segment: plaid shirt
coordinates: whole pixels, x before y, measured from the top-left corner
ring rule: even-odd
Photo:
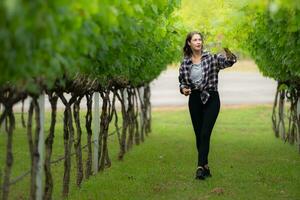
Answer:
[[[204,105],[208,100],[210,95],[209,95],[208,91],[217,91],[218,89],[218,72],[222,69],[232,66],[236,61],[236,58],[226,58],[224,55],[220,54],[213,54],[213,55],[207,51],[203,51],[202,53],[201,62],[203,69],[202,76],[203,74],[203,80],[200,85],[196,86],[192,84],[192,80],[190,79],[191,67],[193,63],[191,58],[185,57],[181,64],[180,68],[179,69],[179,85],[180,91],[183,95],[182,89],[185,88],[189,88],[192,90],[200,90],[201,92],[200,98]]]

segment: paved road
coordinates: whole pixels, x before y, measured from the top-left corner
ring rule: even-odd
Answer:
[[[258,104],[273,103],[274,97],[276,90],[276,82],[271,79],[263,77],[260,73],[254,72],[227,72],[225,70],[219,72],[219,90],[221,102],[222,105],[245,104]],[[153,106],[178,106],[187,105],[188,98],[180,94],[178,88],[178,71],[175,69],[168,69],[161,74],[156,80],[152,82],[151,87],[152,97],[151,101]]]
[[[219,73],[219,89],[221,101],[221,105],[244,104],[257,104],[272,103],[274,98],[276,86],[276,82],[274,80],[263,77],[262,75],[256,72],[227,72],[224,70]],[[178,71],[175,69],[168,69],[161,74],[158,78],[151,83],[151,94],[152,92],[151,101],[153,107],[160,107],[187,106],[188,97],[180,94],[178,88]],[[85,109],[86,102],[84,97],[81,103],[81,107]],[[46,97],[46,109],[51,109],[50,105]],[[14,107],[15,110],[20,110],[22,104],[19,104]],[[64,108],[63,104],[58,100],[58,108]],[[25,102],[25,108],[27,111],[29,102],[27,99]]]

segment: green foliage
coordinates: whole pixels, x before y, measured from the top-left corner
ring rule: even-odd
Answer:
[[[179,54],[177,46],[179,42],[177,22],[177,17],[172,15],[173,10],[178,6],[178,2],[172,1],[116,1],[114,2],[101,2],[101,11],[94,13],[91,17],[84,22],[83,31],[90,30],[85,33],[88,45],[87,57],[93,64],[82,67],[85,74],[91,74],[101,81],[102,84],[107,85],[112,82],[117,84],[128,83],[135,86],[144,84],[149,82],[158,76],[163,69],[165,69],[166,65],[179,58],[173,55]],[[99,31],[89,31],[95,28]]]
[[[282,81],[290,81],[299,80],[300,76],[300,65],[299,67],[300,59],[300,51],[299,47],[300,41],[300,10],[297,6],[293,7],[289,4],[287,7],[283,0],[281,1],[275,1],[270,3],[260,12],[255,11],[255,6],[252,12],[256,14],[253,20],[253,24],[250,28],[249,35],[246,42],[247,42],[249,51],[264,75]]]
[[[69,14],[65,1],[35,1],[27,2],[16,0],[14,1],[3,1],[0,3],[1,17],[0,25],[1,29],[0,36],[1,44],[0,61],[0,84],[13,84],[26,89],[35,88],[31,85],[36,83],[36,79],[43,80],[44,84],[51,85],[56,78],[59,78],[63,71],[72,64],[71,54],[66,53],[72,43],[66,30],[70,30],[72,26],[71,17],[67,18]]]
[[[40,80],[49,87],[53,86],[54,81],[65,78],[71,79],[78,73],[97,80],[104,87],[115,84],[130,84],[134,86],[141,85],[148,83],[159,75],[166,65],[178,59],[179,29],[179,18],[172,13],[180,4],[179,0],[139,1],[135,0],[113,1],[104,0],[82,1],[57,0],[51,1],[33,1],[26,3],[20,0],[10,1],[6,0],[0,3],[1,18],[0,25],[1,29],[0,34],[1,45],[0,60],[0,85],[7,83],[23,86],[27,89],[35,88],[29,84],[37,84],[36,79]]]

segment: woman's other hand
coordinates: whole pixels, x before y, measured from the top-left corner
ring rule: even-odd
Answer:
[[[191,89],[187,88],[183,88],[182,91],[185,96],[187,96],[191,94]]]

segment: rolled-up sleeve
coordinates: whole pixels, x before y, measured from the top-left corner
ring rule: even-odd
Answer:
[[[237,60],[235,55],[232,57],[228,57],[228,59],[225,55],[221,54],[215,54],[214,57],[216,61],[217,65],[219,69],[224,69],[228,67],[231,67]]]

